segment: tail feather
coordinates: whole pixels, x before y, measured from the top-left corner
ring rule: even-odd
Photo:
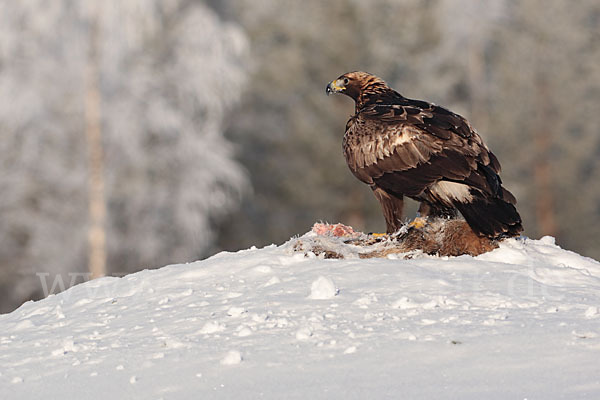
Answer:
[[[473,196],[472,201],[463,203],[456,204],[457,209],[459,210],[469,225],[478,235],[485,236],[492,238],[518,236],[523,229],[520,215],[513,204],[497,197],[493,198],[487,198],[480,196]]]

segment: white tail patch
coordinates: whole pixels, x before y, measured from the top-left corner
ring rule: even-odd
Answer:
[[[430,191],[441,200],[445,202],[450,203],[457,200],[463,203],[472,201],[473,197],[469,190],[469,186],[464,184],[454,182],[444,181],[440,181],[430,187]]]

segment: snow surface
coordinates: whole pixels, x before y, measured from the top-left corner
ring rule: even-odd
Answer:
[[[105,278],[91,281],[37,302],[28,302],[10,314],[0,315],[0,399],[343,399],[600,399],[600,263],[557,247],[549,236],[539,240],[513,239],[503,242],[498,250],[476,257],[445,258],[422,256],[411,259],[321,259],[313,255],[293,252],[293,240],[283,245],[219,254],[202,261],[141,272],[121,278]]]

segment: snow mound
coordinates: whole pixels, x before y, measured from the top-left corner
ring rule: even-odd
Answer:
[[[297,250],[298,239],[312,239],[313,232],[280,245],[216,255],[205,260],[141,272],[121,278],[103,278],[78,285],[62,293],[37,302],[28,302],[10,314],[0,315],[0,399],[156,398],[173,399],[205,398],[328,399],[334,397],[353,399],[376,398],[496,399],[517,398],[600,398],[600,263],[558,247],[552,238],[504,240],[496,250],[478,256],[440,257],[418,254],[409,260],[392,254],[386,258],[360,259],[353,249],[331,238],[334,251],[351,256],[340,260]]]
[[[233,365],[240,364],[243,360],[242,356],[240,352],[235,350],[230,350],[221,361],[221,364],[226,365]]]
[[[335,285],[332,279],[322,276],[321,276],[311,283],[311,293],[309,297],[311,299],[330,299],[338,294],[338,290]]]

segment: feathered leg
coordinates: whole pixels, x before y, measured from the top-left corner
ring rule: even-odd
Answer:
[[[403,197],[398,197],[387,192],[376,186],[371,186],[372,189],[376,198],[377,198],[381,205],[386,223],[386,234],[392,234],[399,230],[402,226],[403,210]]]

